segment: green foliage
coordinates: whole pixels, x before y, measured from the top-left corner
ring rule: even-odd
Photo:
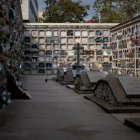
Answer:
[[[130,19],[134,17],[135,17],[135,15],[139,13],[140,15],[140,0],[95,0],[93,7],[95,11],[95,15],[94,18],[98,19],[99,15],[98,17],[99,12],[101,16],[101,22],[105,22],[120,23]]]
[[[75,2],[76,1],[68,0],[45,0],[46,8],[44,9],[46,9],[44,13],[44,18],[45,18],[44,22],[60,23],[69,22],[74,23],[78,22],[82,22],[84,21],[84,17],[86,17],[88,15],[89,5],[83,5],[81,1],[79,0]]]
[[[120,4],[120,10],[122,14],[123,12],[123,17],[128,20],[129,19],[130,19],[136,16],[136,14],[140,14],[140,0],[118,0],[118,1]]]

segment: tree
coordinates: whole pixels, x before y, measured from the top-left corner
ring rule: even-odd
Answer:
[[[99,14],[101,18],[101,22],[108,22],[106,23],[110,22],[114,22],[116,23],[120,21],[120,16],[121,16],[119,12],[118,11],[119,6],[117,1],[115,0],[95,0],[93,7],[95,11],[95,15],[94,17],[95,19],[99,18]]]
[[[140,0],[118,0],[118,1],[120,5],[120,10],[122,14],[123,12],[123,18],[127,19],[126,20],[130,19],[134,17],[138,14],[140,14]]]
[[[95,9],[95,14],[94,18],[98,18],[98,14],[100,13],[101,17],[101,22],[115,22],[119,23],[123,22],[132,18],[138,13],[140,13],[140,1],[138,0],[95,0],[94,4],[93,5],[94,11]]]
[[[89,5],[83,5],[81,1],[79,0],[75,2],[76,1],[68,0],[45,0],[46,7],[45,10],[44,15],[45,19],[44,22],[60,23],[69,22],[75,23],[76,22],[82,22],[84,21],[84,17],[86,17],[88,15]]]

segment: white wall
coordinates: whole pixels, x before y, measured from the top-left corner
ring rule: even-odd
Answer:
[[[34,17],[34,13],[33,15],[32,11],[30,7],[29,12],[29,16],[30,22],[33,22],[31,23],[36,22],[38,22],[35,20],[38,20]],[[31,0],[32,2],[32,6],[33,4],[34,10],[35,11],[37,18],[38,16],[38,10],[35,3],[35,0]],[[31,6],[31,5],[30,4],[30,6]]]
[[[30,4],[30,0],[22,0],[21,6],[22,10],[23,20],[27,20],[32,23],[36,22],[36,19],[33,14],[30,6],[31,6]],[[34,8],[34,10],[36,14],[37,17],[38,15],[38,9],[37,8],[34,0],[31,0]]]
[[[22,0],[21,6],[22,12],[23,20],[29,20],[29,0]]]

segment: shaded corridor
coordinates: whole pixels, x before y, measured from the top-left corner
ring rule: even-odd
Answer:
[[[140,133],[124,125],[119,121],[114,118],[109,114],[105,113],[102,109],[92,102],[88,101],[78,94],[72,90],[67,88],[52,80],[50,80],[45,84],[45,76],[41,75],[33,75],[31,76],[29,75],[24,77],[24,87],[29,90],[29,91],[32,96],[32,100],[13,100],[11,104],[5,107],[0,110],[0,140],[61,140],[103,140],[101,139],[108,140],[140,140]]]

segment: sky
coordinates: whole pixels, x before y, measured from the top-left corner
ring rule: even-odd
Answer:
[[[45,5],[44,4],[44,0],[38,0],[39,4],[39,11],[44,9]],[[91,8],[92,6],[94,2],[94,0],[80,0],[84,3],[82,4],[89,4],[90,6]],[[94,11],[91,9],[89,11],[89,15],[84,19],[86,20],[90,20],[94,14]]]

